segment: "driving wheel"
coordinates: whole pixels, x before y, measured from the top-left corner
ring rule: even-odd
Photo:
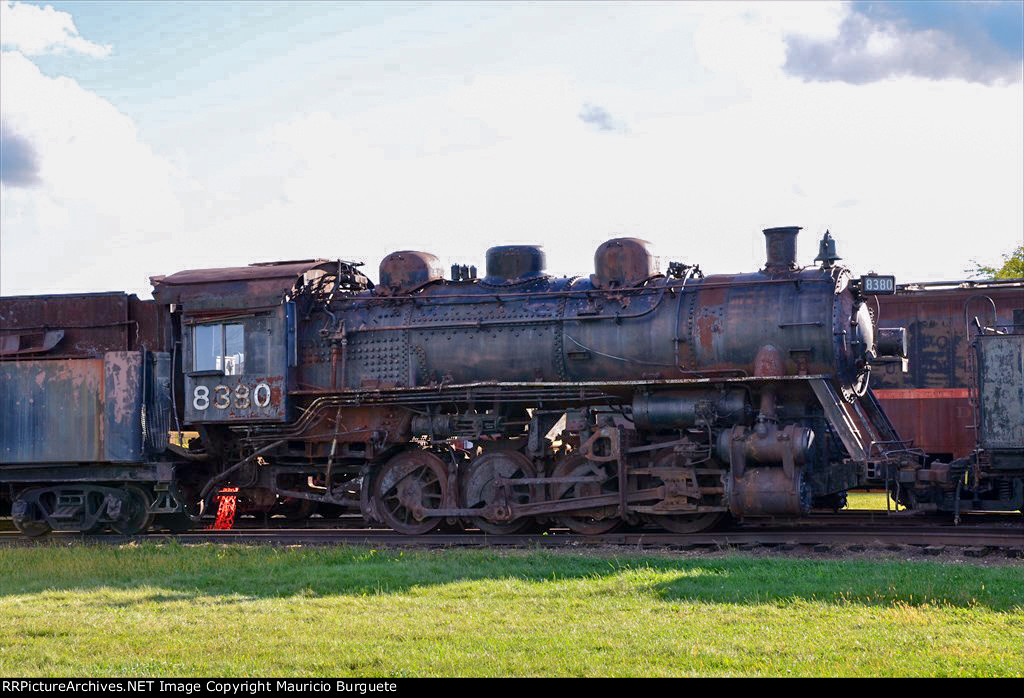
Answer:
[[[468,508],[483,508],[494,505],[507,506],[513,504],[525,504],[535,500],[538,486],[529,484],[507,484],[503,490],[497,484],[498,479],[511,480],[536,477],[536,471],[530,459],[519,451],[493,451],[479,456],[470,463],[462,477],[462,493],[464,506]],[[484,532],[497,535],[519,533],[531,524],[531,518],[525,517],[515,520],[488,519],[483,517],[471,517],[470,524]]]
[[[427,533],[434,529],[444,520],[440,517],[424,517],[421,510],[440,508],[446,500],[447,490],[447,469],[444,463],[437,455],[425,450],[409,450],[395,456],[382,467],[373,484],[374,498],[377,510],[386,525],[403,534],[416,535]]]

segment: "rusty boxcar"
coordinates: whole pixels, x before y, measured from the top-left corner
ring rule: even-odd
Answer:
[[[949,460],[966,456],[976,448],[975,415],[969,391],[975,375],[975,358],[971,348],[975,316],[985,326],[1007,328],[1024,325],[1024,279],[993,281],[970,280],[898,284],[895,295],[878,296],[879,322],[907,329],[909,363],[905,373],[895,363],[884,366],[873,378],[874,391],[899,433],[934,458]]]

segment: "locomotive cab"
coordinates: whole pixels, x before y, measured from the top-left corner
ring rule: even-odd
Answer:
[[[290,414],[287,388],[294,382],[293,370],[297,364],[296,321],[296,295],[335,271],[335,263],[322,260],[250,265],[246,267],[182,271],[167,277],[154,278],[154,295],[160,303],[169,306],[174,318],[175,346],[180,348],[179,368],[183,389],[176,406],[187,424],[223,424],[235,422],[274,423],[288,421]]]
[[[295,323],[294,303],[286,302],[272,310],[222,319],[215,315],[188,315],[183,329],[184,405],[186,421],[194,424],[239,419],[249,421],[283,421],[288,415],[286,393],[280,387],[287,383],[289,370],[294,364],[295,353],[294,349]]]

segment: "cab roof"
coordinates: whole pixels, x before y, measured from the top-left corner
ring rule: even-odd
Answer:
[[[327,272],[336,268],[337,262],[324,259],[254,263],[247,266],[188,270],[180,271],[168,276],[154,276],[149,279],[154,288],[154,297],[160,304],[167,305],[172,303],[188,305],[198,303],[203,306],[233,308],[281,302],[288,293],[293,290],[300,279],[311,271]]]

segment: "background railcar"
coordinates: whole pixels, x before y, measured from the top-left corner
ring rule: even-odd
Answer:
[[[180,492],[175,462],[167,453],[172,422],[172,372],[165,313],[153,302],[118,292],[104,293],[8,297],[0,298],[0,485],[12,507],[13,522],[25,532],[35,536],[51,530],[96,530],[107,525],[127,534],[145,530],[157,514],[172,517],[183,514],[186,497]]]
[[[882,367],[872,378],[874,391],[899,433],[934,458],[949,460],[966,456],[974,450],[976,441],[975,410],[970,396],[975,380],[975,357],[970,348],[975,329],[974,318],[986,327],[1024,327],[1024,279],[1013,280],[910,283],[897,286],[895,295],[877,296],[879,323],[906,328],[909,360],[906,373],[896,363]]]

